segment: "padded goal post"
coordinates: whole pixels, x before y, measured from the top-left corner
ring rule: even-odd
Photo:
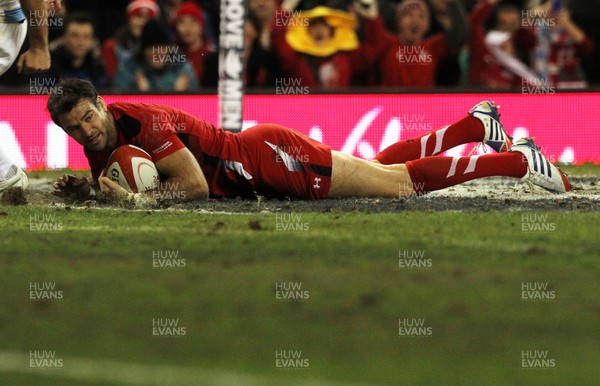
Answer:
[[[226,130],[237,132],[241,131],[242,127],[243,97],[244,91],[243,83],[244,75],[243,57],[244,53],[244,26],[246,15],[246,6],[244,0],[221,0],[220,19],[219,60],[218,66],[219,72],[218,88],[219,108],[219,126]]]

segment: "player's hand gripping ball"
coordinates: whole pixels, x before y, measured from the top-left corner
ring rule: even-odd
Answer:
[[[107,163],[106,177],[118,184],[129,192],[138,193],[156,189],[160,181],[159,175],[155,165],[150,155],[141,148],[131,145],[124,145],[119,147],[111,154]]]

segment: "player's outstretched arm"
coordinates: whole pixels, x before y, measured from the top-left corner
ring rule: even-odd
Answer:
[[[185,200],[198,200],[208,198],[209,192],[208,184],[204,175],[197,161],[191,152],[186,147],[173,153],[157,162],[156,166],[160,173],[169,177],[161,181],[158,189],[159,193],[164,192],[169,192],[178,193],[171,196],[175,197],[180,197]]]
[[[157,198],[171,198],[172,200],[185,201],[202,200],[208,198],[209,191],[208,184],[200,166],[192,154],[188,149],[181,149],[155,163],[156,167],[161,174],[166,177],[161,180],[156,189],[142,193],[129,193],[122,186],[106,177],[104,170],[98,179],[98,183],[100,187],[100,191],[104,194],[116,197],[124,197],[128,196],[136,205],[139,204],[155,203]]]
[[[166,177],[161,180],[157,189],[141,193],[129,193],[117,183],[106,177],[104,171],[98,179],[99,186],[103,194],[119,197],[129,196],[136,204],[153,202],[157,199],[169,198],[173,200],[186,201],[199,200],[208,198],[209,192],[208,184],[204,175],[198,163],[190,151],[186,148],[175,152],[156,162],[155,164],[159,172]]]

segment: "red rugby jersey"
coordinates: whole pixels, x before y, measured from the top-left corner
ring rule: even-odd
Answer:
[[[241,180],[236,173],[222,172],[221,163],[223,159],[241,162],[239,138],[236,134],[216,127],[181,110],[162,105],[137,103],[117,102],[108,105],[108,112],[113,115],[118,136],[117,147],[122,145],[129,144],[140,147],[150,154],[155,163],[175,152],[187,147],[197,160],[208,182],[211,196],[226,196],[234,192],[239,193],[252,192],[252,181]],[[111,151],[97,152],[85,149],[85,154],[88,159],[93,179],[97,181],[109,158]]]

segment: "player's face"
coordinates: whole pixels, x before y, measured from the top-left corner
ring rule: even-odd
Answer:
[[[60,115],[59,120],[61,126],[69,136],[87,149],[93,151],[105,151],[112,150],[116,145],[116,132],[112,116],[108,111],[104,102],[99,97],[97,105],[86,99],[81,99],[73,108],[70,112]]]

